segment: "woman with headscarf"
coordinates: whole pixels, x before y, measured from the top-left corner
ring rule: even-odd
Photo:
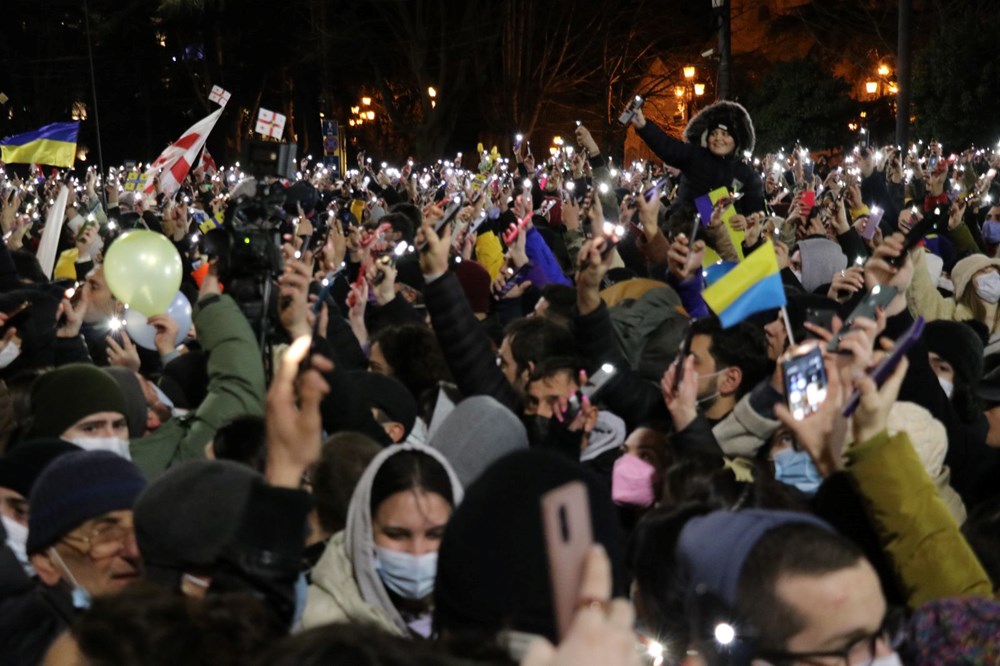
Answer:
[[[463,491],[455,474],[443,456],[433,449],[415,443],[388,447],[372,460],[355,489],[350,506],[345,530],[334,535],[313,571],[303,621],[305,628],[336,622],[368,623],[400,636],[430,637],[432,596],[437,568],[437,553],[445,526],[462,497]]]

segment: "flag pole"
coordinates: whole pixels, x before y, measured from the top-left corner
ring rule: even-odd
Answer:
[[[780,310],[782,315],[790,349],[796,345],[790,319],[787,312],[786,306],[781,306]]]
[[[84,14],[87,39],[88,55],[94,112],[97,146],[98,163],[100,171],[100,177],[103,181],[105,177],[103,158],[97,95],[95,73],[92,49],[92,43],[89,16],[89,11],[88,0],[84,0]],[[99,189],[98,196],[106,208],[106,196],[103,186]]]

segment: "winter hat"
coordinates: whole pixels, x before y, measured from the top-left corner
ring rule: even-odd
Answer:
[[[235,534],[248,501],[253,482],[261,476],[248,467],[231,461],[197,460],[174,466],[153,482],[135,502],[134,521],[137,542],[143,557],[146,577],[171,586],[185,569],[207,568],[214,564]]]
[[[801,255],[802,275],[803,288],[809,293],[824,285],[831,283],[833,276],[838,272],[845,269],[847,265],[847,259],[838,243],[824,238],[811,238],[800,241],[797,246]]]
[[[0,459],[0,487],[13,490],[25,498],[29,497],[36,480],[48,465],[59,456],[83,450],[78,446],[57,438],[48,438],[20,442]]]
[[[416,400],[407,388],[398,380],[391,376],[365,371],[357,371],[351,373],[357,391],[371,406],[379,408],[393,421],[401,423],[405,429],[404,438],[410,433],[416,419],[418,411]]]
[[[101,369],[114,379],[123,393],[127,410],[125,414],[127,420],[129,433],[131,438],[141,438],[145,433],[146,429],[147,407],[142,388],[134,372],[126,368],[120,367],[109,367]]]
[[[623,420],[612,412],[601,410],[594,426],[590,433],[587,447],[580,454],[580,461],[590,461],[612,450],[619,450],[626,438],[626,426]]]
[[[972,280],[972,278],[978,271],[990,266],[994,266],[1000,269],[1000,258],[991,258],[981,254],[973,254],[957,262],[952,269],[951,273],[951,277],[954,287],[954,294],[955,298],[961,298],[966,288]]]
[[[131,509],[147,483],[143,475],[135,464],[110,451],[79,451],[59,456],[46,467],[35,483],[30,495],[29,529],[26,550],[29,555],[45,549],[86,521],[113,511]]]
[[[474,313],[481,314],[489,313],[491,302],[491,281],[489,273],[479,262],[462,260],[452,264],[452,268]]]
[[[706,147],[708,135],[714,130],[721,127],[727,131],[733,138],[735,142],[734,155],[740,155],[746,151],[753,151],[755,144],[755,134],[753,125],[748,112],[742,105],[729,101],[719,101],[705,108],[693,117],[684,132],[684,138],[689,143]]]
[[[121,389],[114,379],[92,364],[67,364],[44,374],[33,382],[30,393],[31,412],[33,419],[32,437],[57,437],[81,419],[99,412],[114,412],[126,415],[127,411],[126,402]]]
[[[442,422],[428,442],[429,446],[440,451],[450,464],[464,487],[468,487],[496,460],[513,451],[528,448],[528,437],[524,425],[516,415],[491,396],[470,396],[460,402]]]
[[[916,666],[936,666],[940,664],[975,666],[1000,663],[1000,603],[991,599],[968,596],[936,600],[919,607],[908,622],[906,646],[906,663]]]
[[[437,631],[478,639],[506,630],[538,634],[554,642],[557,638],[548,563],[540,506],[542,495],[569,482],[582,481],[587,488],[594,541],[603,545],[612,564],[614,596],[625,594],[625,578],[618,516],[607,489],[598,478],[578,464],[553,451],[528,450],[511,453],[490,466],[467,490],[463,501],[453,513],[440,546],[434,597],[434,621]]]
[[[159,387],[170,399],[176,407],[184,409],[196,409],[207,395],[208,378],[207,367],[207,356],[203,351],[193,350],[172,360],[164,367]]]
[[[396,264],[397,275],[396,282],[407,286],[415,290],[420,291],[424,289],[425,283],[422,271],[419,264],[419,258],[418,253],[408,253],[399,259]]]
[[[682,530],[677,543],[677,559],[689,573],[691,581],[691,589],[702,587],[731,607],[735,605],[739,581],[745,561],[756,544],[767,532],[785,525],[800,523],[813,525],[833,532],[828,524],[807,513],[761,509],[746,509],[739,511],[718,511],[689,520]]]
[[[984,347],[980,338],[972,328],[961,322],[942,320],[927,322],[923,335],[929,351],[933,352],[951,364],[962,383],[969,386],[976,386],[982,378],[984,369],[983,363]]]

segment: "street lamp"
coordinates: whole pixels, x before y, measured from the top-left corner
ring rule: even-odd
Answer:
[[[362,105],[366,106],[370,106],[372,101],[370,97],[365,96],[361,98]]]
[[[872,95],[877,94],[878,90],[878,81],[866,81],[865,85],[865,89],[868,94]]]
[[[682,86],[678,86],[674,88],[674,93],[677,98],[683,98],[685,95],[685,88]]]
[[[883,77],[888,76],[890,72],[890,68],[884,64],[880,64],[877,69],[878,74]]]
[[[705,84],[701,83],[694,83],[694,92],[695,96],[703,96],[705,92]]]
[[[435,88],[433,86],[429,86],[427,90],[429,98],[434,98],[437,96],[437,92]]]
[[[683,66],[683,75],[686,80],[690,80],[694,78],[697,69],[693,66]]]

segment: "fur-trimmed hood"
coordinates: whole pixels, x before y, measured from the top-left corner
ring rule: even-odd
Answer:
[[[707,135],[721,124],[734,138],[736,145],[734,153],[738,158],[744,151],[753,151],[755,143],[755,131],[749,114],[743,106],[735,102],[727,101],[719,101],[703,109],[692,118],[684,132],[684,139],[691,144],[707,147]]]

